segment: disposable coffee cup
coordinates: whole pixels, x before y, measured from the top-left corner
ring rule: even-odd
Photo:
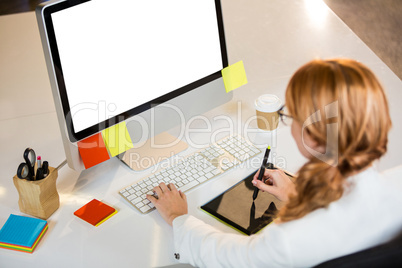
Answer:
[[[257,124],[259,129],[266,131],[271,131],[275,130],[278,126],[279,120],[279,116],[278,111],[282,105],[281,100],[275,95],[269,94],[265,94],[260,96],[255,100],[255,104],[257,119]]]

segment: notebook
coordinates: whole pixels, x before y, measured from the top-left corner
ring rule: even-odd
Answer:
[[[8,249],[31,253],[32,253],[48,228],[48,223],[44,220],[23,216],[11,214],[4,225],[0,231],[0,247]]]
[[[98,226],[117,213],[117,210],[110,206],[96,199],[93,199],[93,200],[86,204],[76,211],[75,210],[74,215],[95,226]]]
[[[253,195],[255,187],[251,184],[254,176],[257,170],[238,183],[210,201],[204,205],[201,206],[201,209],[231,227],[247,235],[255,234],[269,224],[275,219],[278,209],[282,204],[276,197],[266,192],[259,191],[257,199],[253,201]],[[285,172],[289,177],[293,176]]]

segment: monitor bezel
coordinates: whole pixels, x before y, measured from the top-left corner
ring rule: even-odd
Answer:
[[[75,131],[71,115],[71,111],[69,103],[58,49],[51,15],[56,12],[81,4],[91,1],[92,0],[80,0],[70,1],[66,0],[47,6],[43,10],[43,18],[45,26],[50,53],[50,57],[53,64],[55,78],[59,94],[69,139],[73,143],[91,136],[107,128],[123,121],[129,118],[188,92],[217,79],[222,78],[221,69],[205,77],[179,88],[159,97],[121,113],[115,116],[84,129],[77,132]],[[224,30],[222,11],[220,0],[215,0],[215,8],[219,34],[221,55],[223,69],[228,66],[228,60]]]

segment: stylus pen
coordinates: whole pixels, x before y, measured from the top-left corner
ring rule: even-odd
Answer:
[[[270,147],[269,145],[267,149],[266,149],[262,164],[259,175],[257,179],[261,181],[263,177],[263,175],[265,171],[265,167],[268,161],[269,156],[270,152]],[[257,198],[259,191],[260,190],[256,187],[253,194],[253,200],[255,200]]]

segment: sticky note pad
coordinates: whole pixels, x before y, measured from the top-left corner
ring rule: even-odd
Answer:
[[[101,133],[99,133],[80,141],[77,143],[79,151],[85,167],[87,169],[109,159],[110,159],[109,155],[103,140]]]
[[[221,72],[225,87],[227,93],[239,87],[248,83],[244,67],[243,61],[240,61],[236,63],[231,65],[230,65],[222,70]]]
[[[133,148],[133,145],[129,134],[125,122],[120,122],[122,123],[117,124],[102,131],[103,138],[111,156],[113,157],[128,150],[128,149]]]
[[[118,212],[112,207],[96,199],[93,199],[93,200],[86,204],[76,211],[75,210],[74,215],[95,226],[98,226],[105,221]]]
[[[48,228],[48,223],[44,220],[28,217],[15,215],[11,214],[4,225],[0,231],[0,247],[8,249],[31,253],[32,253]]]

